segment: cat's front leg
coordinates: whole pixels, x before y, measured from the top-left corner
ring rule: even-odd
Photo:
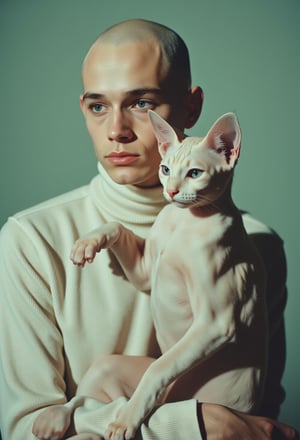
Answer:
[[[128,440],[133,439],[137,430],[141,424],[145,416],[144,411],[141,412],[141,407],[138,402],[134,402],[129,400],[120,409],[118,413],[115,421],[110,423],[105,433],[105,440]]]
[[[149,365],[129,400],[119,410],[114,421],[109,424],[105,434],[105,440],[128,440],[134,438],[137,431],[147,415],[149,414],[165,391],[167,387],[173,380],[176,375],[173,370],[176,363],[172,357],[171,362],[165,359],[165,354]]]
[[[85,262],[92,263],[97,253],[101,251],[102,249],[109,248],[115,244],[119,238],[120,234],[121,226],[118,222],[109,222],[94,230],[85,236],[76,240],[73,246],[71,251],[70,258],[74,264],[80,267],[84,267]]]

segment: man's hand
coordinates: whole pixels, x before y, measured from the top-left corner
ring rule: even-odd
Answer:
[[[230,409],[220,405],[204,403],[198,405],[198,416],[201,432],[204,440],[294,440],[299,439],[299,435],[295,429],[285,424],[265,417],[258,416],[254,416]]]

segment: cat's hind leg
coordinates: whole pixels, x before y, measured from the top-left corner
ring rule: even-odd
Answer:
[[[146,356],[138,356],[118,355],[105,355],[96,360],[87,371],[78,385],[77,396],[87,396],[98,400],[104,403],[108,403],[121,397],[129,399],[135,390],[142,376],[154,359]]]
[[[54,405],[47,408],[38,415],[33,424],[32,432],[38,439],[45,440],[58,440],[63,439],[65,434],[70,426],[71,420],[72,415],[75,409],[82,404],[83,400],[81,397],[76,396],[64,405]]]
[[[55,405],[50,407],[49,407],[39,414],[35,421],[33,425],[32,432],[38,439],[45,440],[59,440],[63,438],[70,424],[72,410],[64,405]]]

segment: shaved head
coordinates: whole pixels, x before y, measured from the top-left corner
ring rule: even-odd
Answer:
[[[125,21],[115,25],[102,32],[91,47],[83,63],[83,92],[80,96],[80,105],[99,161],[114,181],[123,184],[129,184],[146,187],[151,187],[159,184],[157,172],[161,159],[157,146],[157,140],[148,116],[148,110],[153,110],[172,125],[181,131],[194,125],[201,111],[203,97],[201,88],[197,86],[190,87],[190,68],[188,51],[184,42],[174,31],[160,24],[139,19]],[[122,157],[117,159],[118,152],[122,152]]]
[[[100,45],[107,44],[120,45],[124,43],[131,42],[152,41],[157,43],[161,49],[163,57],[163,62],[168,70],[169,80],[174,80],[180,84],[187,92],[191,86],[191,79],[190,64],[188,50],[183,40],[176,32],[169,28],[156,22],[140,19],[132,19],[113,25],[101,33],[90,49],[83,64],[83,70],[91,52]]]

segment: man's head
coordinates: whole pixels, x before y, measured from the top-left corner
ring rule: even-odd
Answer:
[[[180,92],[185,93],[191,88],[191,76],[189,54],[185,43],[179,35],[172,30],[165,26],[154,22],[138,19],[134,19],[119,23],[105,30],[97,39],[92,47],[102,43],[109,43],[119,45],[128,42],[144,42],[148,40],[154,42],[159,46],[161,53],[160,67],[166,76],[167,85],[181,86]]]
[[[113,26],[102,33],[91,47],[83,63],[83,78],[84,94],[80,96],[81,107],[85,116],[88,130],[93,141],[97,157],[111,177],[118,183],[146,186],[158,185],[157,171],[160,160],[156,140],[147,115],[147,109],[153,109],[171,124],[181,130],[191,127],[196,121],[201,111],[202,99],[202,90],[198,87],[190,88],[191,78],[188,51],[182,39],[173,31],[159,24],[143,20],[130,20]]]

